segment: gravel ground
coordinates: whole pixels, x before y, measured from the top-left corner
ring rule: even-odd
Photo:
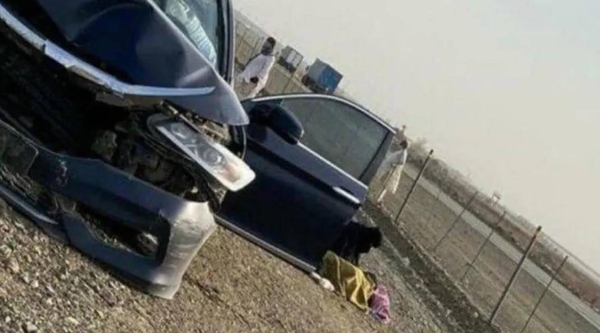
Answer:
[[[0,332],[204,332],[444,332],[435,316],[409,288],[397,268],[399,261],[380,251],[375,251],[366,258],[367,267],[378,274],[381,281],[390,287],[393,322],[389,325],[380,324],[336,295],[323,290],[303,273],[228,231],[220,229],[208,241],[190,267],[179,292],[174,300],[168,301],[147,296],[125,286],[97,265],[67,246],[48,237],[28,221],[1,202],[0,227],[2,234],[0,244]]]
[[[463,331],[439,302],[427,292],[423,281],[413,269],[410,260],[400,257],[390,243],[366,257],[366,267],[379,275],[379,280],[388,286],[391,294],[393,323],[383,326],[334,294],[323,290],[304,274],[228,231],[220,229],[205,245],[190,267],[175,300],[167,301],[150,297],[128,288],[98,266],[67,246],[47,237],[28,221],[12,211],[0,201],[0,332],[181,332],[344,332],[474,332],[468,328]],[[0,64],[3,79],[0,85],[6,89],[3,107],[39,108],[40,112],[56,103],[65,103],[65,110],[73,109],[70,99],[56,93],[44,93],[44,87],[58,83],[38,73],[46,70],[20,56],[11,44],[0,38],[0,54],[4,55]]]

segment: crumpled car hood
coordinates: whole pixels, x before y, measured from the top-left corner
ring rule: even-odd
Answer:
[[[248,118],[233,90],[198,51],[146,0],[35,0],[49,16],[75,51],[88,58],[92,58],[117,71],[119,79],[137,85],[170,88],[208,88],[207,93],[188,96],[165,97],[169,102],[193,112],[199,116],[220,123],[234,125],[244,125],[248,123]]]

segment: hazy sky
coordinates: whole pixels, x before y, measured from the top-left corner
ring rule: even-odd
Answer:
[[[424,137],[442,158],[470,177],[476,184],[489,192],[497,190],[502,194],[504,203],[534,223],[542,225],[546,232],[595,268],[600,271],[600,201],[600,19],[600,0],[561,1],[555,0],[491,0],[470,1],[432,0],[413,1],[399,0],[360,1],[354,0],[234,0],[234,5],[262,27],[309,57],[317,56],[332,64],[345,75],[344,86],[363,104],[382,116],[408,126],[408,134],[413,138]]]

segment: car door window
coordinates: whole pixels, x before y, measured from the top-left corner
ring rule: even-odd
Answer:
[[[329,99],[305,97],[306,98],[296,98],[282,99],[281,105],[295,115],[302,122],[305,132],[301,142],[314,152],[343,170],[358,180],[367,169],[373,160],[386,136],[387,130],[378,122],[362,111],[353,106],[334,99]]]

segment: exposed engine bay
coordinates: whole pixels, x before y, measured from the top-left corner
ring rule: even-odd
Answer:
[[[5,98],[0,99],[0,118],[29,136],[33,140],[41,142],[50,149],[86,158],[98,158],[136,177],[189,200],[210,202],[212,208],[216,210],[226,188],[215,179],[210,173],[171,142],[153,126],[158,122],[171,121],[194,130],[210,144],[234,148],[232,132],[228,126],[219,124],[189,113],[181,113],[174,107],[165,103],[151,107],[119,107],[96,101],[93,93],[71,83],[68,77],[60,77],[46,70],[44,65],[29,61],[8,41],[0,39],[0,51],[2,75],[0,86]],[[196,153],[209,165],[218,168],[226,163],[223,154],[214,149],[205,149]]]
[[[3,77],[0,81],[0,90],[10,97],[0,100],[0,118],[50,149],[74,156],[99,159],[157,187],[188,200],[210,203],[212,210],[217,210],[226,190],[237,191],[249,183],[255,175],[240,159],[245,145],[242,130],[236,126],[227,126],[200,116],[201,112],[190,112],[164,99],[148,96],[128,98],[118,91],[107,91],[106,86],[114,84],[110,76],[101,80],[81,72],[92,71],[103,76],[107,75],[82,61],[74,66],[88,66],[74,69],[72,63],[80,61],[66,52],[73,47],[64,37],[50,17],[35,1],[9,1],[14,11],[27,18],[28,23],[60,45],[47,44],[40,49],[50,58],[39,54],[11,31],[2,36],[0,55],[3,60],[2,67]],[[147,88],[169,91],[182,104],[211,108],[210,100],[200,103],[190,96],[191,91],[210,91],[219,95],[214,86],[224,85],[224,81],[211,79],[213,86],[207,85],[199,89],[181,89]],[[96,57],[83,52],[84,60],[118,77],[127,78],[131,76]],[[239,108],[237,100],[223,96],[217,101],[230,103]],[[167,84],[171,78],[158,79]],[[13,28],[23,24],[15,21]],[[174,66],[173,71],[184,72]],[[31,43],[32,37],[23,36]],[[223,119],[218,114],[212,119]],[[16,31],[29,28],[24,25]],[[189,47],[184,43],[181,47]]]
[[[238,191],[250,183],[256,175],[242,159],[246,145],[243,126],[248,123],[248,117],[227,80],[231,79],[233,42],[230,24],[233,18],[229,1],[214,3],[209,17],[222,19],[223,34],[214,35],[222,47],[218,64],[209,62],[187,35],[154,2],[131,0],[81,0],[65,2],[57,0],[0,0],[0,191],[0,196],[50,235],[71,245],[87,255],[115,269],[121,277],[156,296],[171,299],[180,286],[182,277],[194,256],[216,228],[214,216],[227,191]]]

